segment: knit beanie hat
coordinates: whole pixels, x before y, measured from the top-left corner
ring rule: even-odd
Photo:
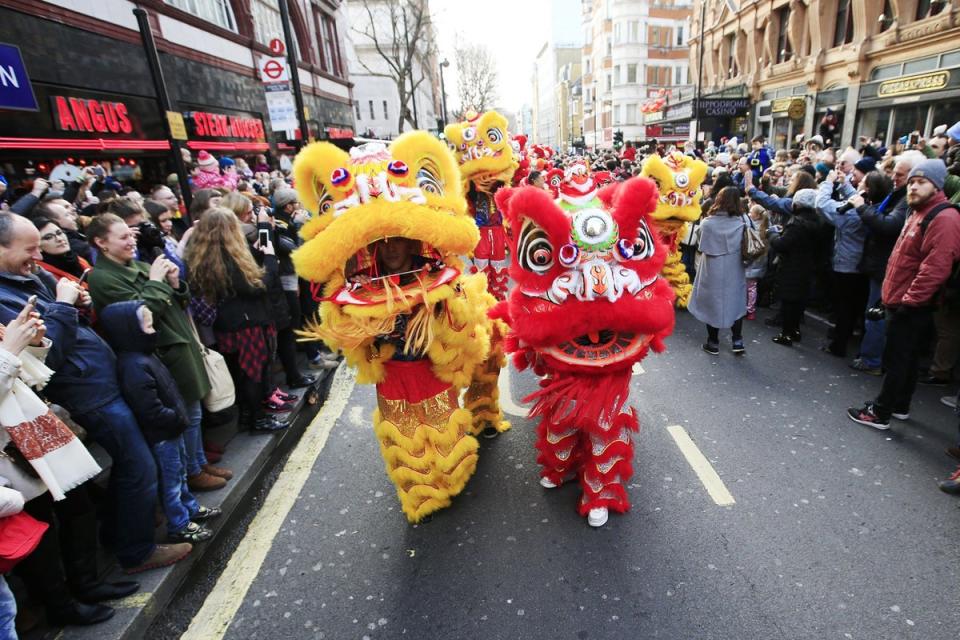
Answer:
[[[200,167],[207,168],[215,167],[218,164],[216,158],[203,149],[197,154],[197,163]]]
[[[221,169],[225,169],[228,167],[235,166],[235,161],[231,158],[227,156],[222,156],[219,161],[219,165]]]
[[[939,159],[925,159],[915,165],[909,174],[908,181],[915,177],[920,177],[929,181],[935,185],[938,190],[943,190],[945,181],[947,176],[947,169],[945,163]]]
[[[793,196],[793,206],[814,209],[816,208],[817,191],[814,189],[802,189],[795,192]]]
[[[876,162],[875,158],[871,157],[864,157],[854,164],[855,168],[865,174],[875,170],[876,166]]]
[[[960,142],[960,121],[959,121],[946,130],[946,134],[955,142]]]
[[[825,176],[831,171],[830,166],[825,163],[826,162],[820,162],[816,163],[815,168],[816,172],[818,172]],[[813,176],[816,177],[816,175]]]

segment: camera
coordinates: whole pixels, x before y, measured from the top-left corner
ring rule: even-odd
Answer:
[[[161,249],[165,246],[163,235],[159,228],[151,222],[147,221],[143,221],[136,226],[139,230],[139,235],[137,241],[137,246],[141,253],[145,253],[152,249]]]
[[[838,214],[845,214],[852,209],[856,208],[853,203],[849,201],[846,201],[840,206],[836,210]]]

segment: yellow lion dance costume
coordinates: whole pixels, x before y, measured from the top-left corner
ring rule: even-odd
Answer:
[[[292,258],[300,277],[324,285],[319,323],[309,324],[301,337],[321,340],[344,353],[348,363],[358,369],[358,381],[377,384],[378,408],[372,416],[388,476],[396,486],[403,511],[411,523],[449,505],[452,497],[460,493],[476,468],[478,443],[474,435],[486,427],[507,430],[498,402],[497,380],[504,358],[500,345],[501,327],[486,317],[495,300],[487,293],[484,275],[463,276],[460,255],[468,254],[478,242],[478,229],[467,213],[458,167],[444,143],[420,131],[402,135],[389,148],[379,143],[364,144],[347,153],[325,142],[310,144],[297,155],[293,170],[299,197],[314,216],[300,231],[306,242]],[[403,273],[383,272],[392,241],[396,246],[416,247],[410,263],[415,267]],[[460,391],[466,387],[465,407],[460,407]]]
[[[489,111],[481,114],[471,110],[465,114],[466,121],[446,125],[444,132],[449,146],[459,164],[469,210],[479,228],[480,239],[472,254],[472,271],[486,273],[489,291],[499,300],[506,299],[509,279],[509,259],[507,253],[507,236],[503,221],[503,215],[496,204],[495,195],[500,188],[510,185],[519,161],[510,142],[507,119],[496,111]]]
[[[656,209],[652,215],[657,230],[668,250],[667,260],[661,272],[675,290],[677,307],[686,307],[692,292],[692,286],[681,259],[679,244],[688,223],[695,221],[701,217],[701,186],[707,174],[707,164],[675,150],[663,158],[656,154],[649,155],[644,161],[641,175],[653,179],[656,183],[660,194]]]

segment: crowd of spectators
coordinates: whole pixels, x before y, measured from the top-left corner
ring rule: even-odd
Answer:
[[[310,288],[296,276],[290,256],[301,242],[297,231],[308,220],[286,173],[270,169],[264,157],[217,159],[203,151],[190,163],[192,196],[188,212],[174,178],[160,185],[125,184],[112,177],[107,163],[83,170],[75,183],[50,182],[40,177],[18,186],[0,180],[0,436],[0,638],[14,638],[15,592],[34,614],[43,609],[50,624],[94,624],[110,618],[115,610],[101,603],[134,593],[140,585],[133,581],[105,582],[97,564],[98,538],[128,575],[176,563],[213,535],[207,525],[221,510],[201,505],[196,494],[223,488],[232,478],[232,470],[218,465],[226,443],[207,436],[207,431],[236,419],[239,430],[270,433],[285,429],[301,389],[317,382],[316,369],[333,369],[339,360],[316,344],[305,344],[305,361],[299,358],[295,332],[318,305]],[[224,356],[235,390],[236,406],[210,412],[203,402],[212,389],[203,354],[211,348]],[[106,491],[93,483],[100,470],[82,442],[99,444],[112,459]],[[18,580],[12,593],[1,575],[11,569]],[[157,544],[156,528],[165,522],[164,540]],[[286,390],[276,383],[281,370]],[[53,442],[50,452],[36,445]]]

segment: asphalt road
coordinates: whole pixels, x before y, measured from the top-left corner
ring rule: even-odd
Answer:
[[[385,474],[369,420],[375,401],[372,387],[354,386],[290,509],[273,539],[243,541],[237,549],[249,559],[259,547],[266,557],[247,571],[249,585],[219,583],[214,590],[227,638],[606,639],[610,638],[731,639],[935,639],[960,637],[958,538],[960,501],[937,490],[935,482],[954,468],[942,450],[956,439],[957,419],[938,399],[948,390],[920,388],[909,420],[884,433],[851,423],[843,411],[875,394],[880,380],[847,369],[845,362],[819,352],[816,331],[807,326],[804,344],[791,350],[769,342],[772,331],[758,322],[746,323],[747,355],[738,359],[729,352],[729,333],[719,358],[701,352],[702,329],[691,316],[682,313],[666,354],[650,356],[634,379],[632,400],[642,416],[630,493],[634,509],[594,531],[575,513],[576,485],[548,491],[539,486],[533,443],[533,423],[513,415],[514,429],[495,440],[483,442],[478,472],[453,506],[422,526],[408,526]],[[711,465],[736,503],[718,506],[666,427],[681,425]],[[516,403],[535,387],[532,375],[512,373],[511,396]]]

